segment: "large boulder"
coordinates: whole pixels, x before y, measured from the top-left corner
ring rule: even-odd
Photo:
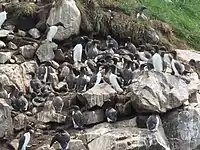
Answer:
[[[78,34],[81,22],[81,14],[79,10],[76,5],[75,1],[73,0],[62,0],[62,4],[57,7],[52,8],[50,12],[49,18],[48,18],[47,22],[49,25],[53,25],[59,22],[62,22],[66,28],[65,30],[63,27],[59,27],[58,31],[55,36],[54,38],[58,40],[61,40],[69,38],[71,35]]]
[[[169,74],[149,71],[144,71],[140,72],[135,72],[133,82],[129,87],[130,92],[132,93],[131,98],[133,108],[138,112],[165,112],[168,110],[179,107],[185,102],[188,100],[189,96],[187,85],[184,80],[183,80],[179,77],[173,76]]]
[[[9,105],[8,105],[4,99],[0,99],[0,138],[4,136],[5,135],[7,137],[12,134],[13,130],[13,125],[11,115],[11,109]]]
[[[89,108],[91,108],[95,106],[97,106],[102,107],[105,102],[110,101],[110,98],[116,95],[117,93],[110,85],[106,83],[102,83],[102,84],[95,85],[95,86],[84,93],[82,95],[82,99],[85,99],[87,102]]]
[[[41,45],[40,46],[36,52],[36,54],[38,58],[41,63],[47,61],[53,60],[55,56],[54,52],[55,48],[56,50],[58,45],[52,42],[49,42],[47,41]]]
[[[181,58],[183,60],[189,62],[191,58],[192,59],[193,59],[197,61],[197,60],[200,61],[200,53],[197,51],[191,50],[187,50],[175,49],[177,53],[177,56]]]
[[[113,126],[116,124],[105,123],[99,124],[90,129],[87,129],[84,133],[80,134],[82,133],[76,135],[78,139],[82,140],[85,145],[87,145],[88,149],[89,150],[100,150],[98,149],[107,150],[123,150],[121,149],[128,150],[147,150],[145,149],[152,150],[165,150],[158,142],[154,133],[150,132],[146,129],[141,129],[130,126],[130,124],[124,125],[126,124],[122,122],[124,121],[121,121],[117,126]],[[120,126],[120,124],[123,124],[123,126]]]
[[[200,136],[199,132],[200,124],[199,119],[200,121],[200,106],[198,105],[191,104],[188,106],[183,108],[172,112],[167,115],[162,119],[164,120],[163,125],[166,135],[170,143],[171,147],[172,150],[188,150],[199,149],[196,147],[200,146]]]
[[[27,84],[24,84],[28,82],[26,77],[25,74],[26,71],[24,70],[23,69],[20,65],[14,64],[0,64],[0,82],[3,83],[5,84],[3,85],[9,85],[13,84],[15,85],[21,90],[25,92],[26,90],[26,85]]]

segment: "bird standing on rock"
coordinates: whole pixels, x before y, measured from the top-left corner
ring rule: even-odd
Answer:
[[[77,92],[82,92],[86,91],[87,83],[89,83],[90,79],[91,78],[87,76],[86,73],[86,67],[84,66],[83,65],[80,69],[80,74],[77,79],[76,82],[76,88]]]
[[[119,48],[117,41],[109,35],[107,37],[106,44],[107,48],[108,46],[108,45],[112,43],[113,44],[113,48],[114,50],[118,50],[118,46]]]
[[[68,150],[69,149],[70,135],[68,132],[63,129],[57,129],[56,132],[55,136],[52,138],[50,145],[51,148],[55,141],[56,142],[57,141],[60,145],[62,149],[60,150]]]
[[[107,122],[112,123],[117,121],[117,111],[113,108],[108,108],[107,110],[106,108],[105,114],[107,118]]]
[[[88,42],[86,49],[85,50],[86,55],[88,59],[94,59],[98,54],[98,52],[97,45],[101,42],[97,40],[93,40],[92,39],[91,44],[90,46]]]
[[[159,53],[159,49],[157,45],[155,47],[155,53],[152,57],[153,67],[154,67],[154,71],[161,72],[163,71],[163,62],[162,58]]]
[[[81,63],[82,57],[83,46],[82,46],[81,42],[83,39],[83,37],[80,37],[77,44],[76,45],[73,49],[73,60],[75,64],[80,63]]]
[[[79,106],[75,105],[71,107],[72,113],[72,121],[75,129],[83,129],[84,121],[83,115],[81,111],[80,110]]]
[[[52,42],[52,40],[56,34],[58,30],[58,26],[63,26],[61,27],[65,28],[64,24],[61,22],[59,22],[47,28],[47,31],[46,29],[45,34],[47,34],[46,40],[50,42]]]
[[[2,84],[1,82],[0,84],[0,98],[7,99],[8,99],[8,94],[6,90],[5,90],[3,85]]]
[[[29,91],[31,93],[35,92],[36,94],[40,94],[41,93],[42,83],[38,78],[34,72],[29,72],[31,73],[27,73],[29,74],[33,77],[32,78],[30,82]]]
[[[2,10],[3,10],[0,14],[0,29],[1,29],[3,24],[7,18],[7,13],[5,9],[5,7],[6,6],[2,5]]]
[[[26,148],[30,140],[30,130],[33,128],[31,126],[27,126],[25,132],[22,137],[21,137],[19,141],[19,145],[18,150],[26,150]]]

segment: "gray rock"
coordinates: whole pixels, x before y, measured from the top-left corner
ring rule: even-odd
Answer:
[[[154,134],[146,129],[142,129],[133,127],[128,124],[127,123],[127,127],[123,122],[124,121],[120,121],[116,127],[114,126],[115,122],[114,124],[106,123],[99,124],[95,126],[90,129],[86,129],[83,134],[78,134],[76,135],[77,139],[81,139],[86,146],[87,144],[88,150],[101,150],[99,149],[106,150],[148,150],[164,150],[164,146],[163,148],[158,142]],[[121,127],[120,124],[124,124]]]
[[[52,42],[45,42],[44,44],[40,45],[40,46],[36,52],[36,54],[40,62],[44,62],[46,61],[53,60],[55,56],[54,51],[52,50],[57,49],[57,47],[58,45]]]
[[[14,125],[14,129],[19,131],[20,130],[24,128],[25,127],[26,119],[27,121],[27,116],[25,116],[25,115],[21,113],[19,114],[18,115],[14,117],[14,123],[13,121]]]
[[[111,97],[116,95],[118,93],[111,87],[112,86],[106,83],[101,83],[103,84],[99,84],[90,89],[84,93],[82,94],[82,98],[86,100],[89,106],[89,108],[91,108],[95,106],[97,106],[102,107],[104,103],[104,102],[109,101]]]
[[[177,56],[183,60],[187,62],[188,62],[192,59],[197,60],[195,61],[200,61],[200,52],[199,51],[191,50],[187,50],[175,49],[177,53]]]
[[[153,72],[149,71],[138,72],[134,74],[135,76],[133,82],[129,87],[129,89],[132,93],[131,99],[133,108],[135,108],[137,112],[165,112],[168,110],[179,107],[180,106],[185,102],[187,101],[189,97],[189,93],[187,88],[187,84],[180,78],[171,75],[166,73]]]
[[[35,47],[31,45],[26,45],[19,47],[19,51],[24,57],[25,58],[29,59],[33,59],[34,56],[36,51],[36,47]]]
[[[19,140],[17,139],[12,140],[9,144],[9,146],[13,148],[15,150],[17,150],[19,145]]]
[[[0,39],[0,48],[5,48],[6,46],[6,44],[2,41]]]
[[[148,43],[150,43],[154,44],[158,43],[160,38],[159,38],[158,34],[157,34],[155,29],[151,28],[147,31],[147,39]]]
[[[83,112],[84,122],[84,124],[88,125],[102,122],[104,121],[104,111],[101,109],[97,109],[99,110],[89,111]]]
[[[43,123],[53,122],[60,123],[64,123],[65,121],[66,116],[65,118],[65,116],[57,113],[56,112],[52,104],[52,101],[47,101],[45,104],[43,111],[42,111],[38,113],[37,114],[37,120]]]
[[[53,147],[50,148],[48,144],[45,144],[36,149],[37,150],[57,150]]]
[[[40,32],[37,28],[32,28],[34,29],[31,29],[27,32],[35,39],[41,38],[40,37]]]
[[[87,149],[84,144],[81,140],[73,139],[71,139],[69,145],[69,149],[72,150],[87,150]]]
[[[170,113],[165,117],[162,119],[164,120],[163,125],[166,135],[170,143],[171,147],[172,150],[191,150],[197,148],[200,143],[200,136],[199,132],[200,124],[199,119],[200,121],[200,106],[196,104],[190,104],[189,106],[185,107],[182,109],[177,110]]]
[[[4,135],[8,138],[9,135],[12,135],[13,129],[13,124],[11,116],[11,108],[6,102],[4,99],[0,99],[0,138],[4,136]]]
[[[16,55],[13,55],[12,58],[15,62],[17,64],[21,64],[25,62],[26,61],[24,57],[25,56],[23,56],[20,54]],[[11,60],[10,61],[11,63]]]
[[[13,56],[13,52],[0,52],[0,64],[3,64],[6,63],[9,59],[10,61],[12,54]]]
[[[50,12],[49,19],[48,17],[47,23],[50,25],[52,25],[58,22],[62,22],[66,28],[65,30],[63,27],[59,27],[57,34],[55,35],[55,39],[60,40],[66,39],[75,34],[78,34],[81,22],[81,14],[79,10],[76,5],[75,1],[73,0],[62,0],[62,4],[57,7],[52,8]]]
[[[4,28],[4,29],[12,31],[16,28],[15,27],[14,25],[6,25]]]
[[[18,30],[18,31],[17,35],[23,37],[27,36],[26,35],[26,32],[22,30]]]
[[[7,37],[9,35],[7,34],[14,33],[12,31],[1,29],[0,32],[0,37]]]
[[[16,50],[18,48],[17,45],[12,42],[9,42],[7,46],[8,46],[8,48],[12,50]]]

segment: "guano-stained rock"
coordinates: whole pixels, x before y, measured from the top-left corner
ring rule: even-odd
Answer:
[[[148,71],[150,72],[143,71],[145,72],[139,72],[135,73],[135,76],[133,82],[129,87],[129,89],[132,93],[131,100],[132,98],[132,105],[135,110],[139,112],[165,112],[168,110],[179,107],[180,106],[185,102],[188,100],[189,96],[188,88],[186,83],[181,78],[173,76],[169,74],[156,72]]]

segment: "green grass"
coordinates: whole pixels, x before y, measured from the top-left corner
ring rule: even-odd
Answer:
[[[145,5],[148,9],[145,13],[151,18],[154,19],[160,20],[168,23],[172,25],[173,27],[174,32],[176,36],[187,41],[190,46],[197,50],[200,50],[200,0],[171,0],[174,2],[172,3],[167,3],[163,0],[125,0],[127,1],[121,0],[113,0],[125,13],[130,14],[135,10],[136,3]]]

